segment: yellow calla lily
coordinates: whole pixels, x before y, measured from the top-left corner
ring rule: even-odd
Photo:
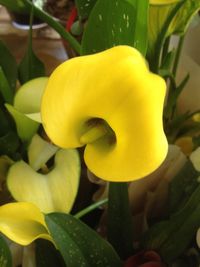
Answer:
[[[44,146],[40,153],[38,155],[38,161],[35,161],[34,148],[31,149],[33,152],[29,153],[29,156],[32,155],[31,166],[22,160],[17,162],[10,167],[7,178],[7,186],[12,195],[17,201],[34,203],[43,213],[49,213],[57,211],[69,213],[73,205],[78,189],[80,168],[79,157],[77,151],[73,149],[69,150],[61,149],[55,155],[55,166],[46,174],[37,173],[33,168],[37,170],[44,159],[49,159],[47,158],[53,154],[46,148],[52,149],[51,145],[45,144],[41,140],[34,142]],[[35,150],[38,151],[37,145]]]
[[[21,245],[27,245],[34,241],[35,239],[39,238],[43,238],[49,240],[51,240],[44,218],[44,216],[36,206],[30,203],[24,202],[19,202],[17,203],[11,203],[1,206],[0,207],[0,231],[10,239]]]
[[[150,0],[150,4],[153,5],[163,5],[175,3],[182,1],[180,0]]]
[[[161,164],[165,157],[168,149],[166,138],[163,131],[162,120],[162,112],[166,89],[166,84],[162,78],[150,72],[144,58],[136,49],[128,46],[117,46],[103,52],[92,55],[79,57],[69,60],[59,66],[53,73],[49,79],[42,101],[41,113],[44,127],[50,139],[57,145],[65,148],[80,147],[87,144],[84,155],[85,161],[89,169],[97,176],[109,181],[129,181],[141,178],[152,172]]]

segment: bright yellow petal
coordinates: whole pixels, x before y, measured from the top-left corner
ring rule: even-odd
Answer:
[[[165,5],[179,2],[182,0],[150,0],[150,4],[153,5]]]
[[[59,146],[67,148],[83,146],[82,140],[90,139],[86,147],[84,156],[87,166],[94,174],[103,179],[111,181],[128,181],[138,179],[154,171],[162,162],[166,155],[168,147],[162,124],[162,112],[166,89],[165,81],[160,77],[150,72],[144,59],[140,53],[134,48],[126,46],[118,46],[97,54],[75,58],[65,62],[56,69],[50,78],[43,97],[41,111],[44,128],[52,141]],[[99,132],[105,133],[99,124],[109,132],[101,138]],[[95,141],[89,132],[98,137]]]
[[[6,236],[13,241],[22,245],[27,245],[34,241],[35,239],[40,238],[51,240],[44,220],[44,216],[36,206],[30,203],[20,202],[18,203],[11,203],[4,205],[0,207],[0,231]]]

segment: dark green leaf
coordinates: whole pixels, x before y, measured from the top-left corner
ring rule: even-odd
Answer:
[[[177,100],[182,91],[185,87],[185,86],[187,83],[189,79],[189,73],[178,86],[174,88],[174,86],[172,86],[171,90],[169,92],[167,104],[165,110],[165,115],[168,119],[170,117],[176,107]]]
[[[102,0],[98,1],[92,10],[85,30],[83,35],[82,44],[82,54],[90,54],[105,50],[114,46],[119,45],[129,45],[137,48],[141,53],[145,54],[146,50],[147,42],[147,24],[148,4],[148,0],[128,0],[130,1],[122,0],[118,0],[112,1]]]
[[[122,266],[122,265],[117,255],[109,243],[100,237],[96,232],[91,229],[86,225],[79,220],[68,214],[54,213],[46,215],[46,222],[51,235],[57,247],[61,253],[65,262],[68,267],[92,267],[118,267]]]
[[[13,92],[14,93],[16,87],[17,73],[17,64],[15,59],[10,52],[6,46],[0,41],[0,65]]]
[[[33,51],[32,46],[32,25],[33,15],[34,9],[32,8],[30,19],[30,25],[29,36],[28,47],[24,57],[20,63],[19,68],[19,79],[22,84],[34,78],[45,76],[45,68],[43,63],[37,57]]]
[[[132,229],[133,227],[132,216],[129,204],[127,183],[110,183],[109,186],[108,216],[108,220],[107,233],[109,242],[111,243],[121,258],[125,258],[124,259],[133,254],[133,234]]]
[[[155,250],[159,252],[165,262],[170,263],[181,255],[188,247],[191,242],[195,237],[197,230],[200,225],[200,184],[198,186],[189,199],[183,209],[178,212],[172,216],[170,218],[168,221],[164,221],[154,225],[147,232],[144,237],[144,242],[145,248]]]
[[[11,89],[7,79],[6,78],[3,71],[1,65],[0,67],[0,92],[3,97],[4,101],[10,104],[12,104],[14,95]]]
[[[169,71],[171,71],[172,64],[174,59],[175,54],[175,50],[171,50],[173,51],[168,52],[165,57],[162,64],[161,69]]]
[[[50,242],[46,240],[40,239],[36,241],[36,266],[39,267],[64,267],[66,266],[58,250],[56,250],[56,249],[51,242]]]
[[[37,57],[29,46],[29,47],[26,53],[19,66],[19,79],[22,84],[34,78],[39,77],[45,76],[45,72],[44,65]]]
[[[12,267],[12,262],[11,253],[6,242],[5,241],[1,235],[0,238],[0,266],[3,267]]]
[[[8,116],[8,112],[4,109],[6,108],[2,107],[0,109],[0,126],[1,124],[0,131],[0,136],[1,136],[7,133],[9,130],[14,129],[14,124],[11,119],[10,116],[9,114]]]
[[[4,6],[10,10],[13,11],[18,12],[22,13],[20,12],[25,12],[27,10],[24,4],[24,1],[22,0],[0,0],[0,4]]]
[[[18,137],[15,132],[14,132],[11,131],[4,135],[5,136],[0,137],[0,155],[7,155],[12,156],[14,152],[16,152],[17,149],[19,145],[19,141]]]
[[[195,190],[199,183],[198,183],[197,179],[199,175],[199,174],[194,168],[193,164],[189,161],[186,162],[186,163],[170,184],[169,189],[169,199],[170,213],[172,213],[176,212],[182,208],[186,203],[192,194]]]
[[[97,1],[98,0],[75,0],[76,5],[78,12],[79,15],[81,19],[85,19],[89,17],[90,13]]]

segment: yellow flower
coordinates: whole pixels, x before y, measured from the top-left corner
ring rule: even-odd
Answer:
[[[147,175],[156,169],[162,162],[166,155],[168,147],[162,124],[162,112],[166,89],[166,84],[162,78],[150,72],[144,59],[140,53],[134,48],[127,46],[117,46],[103,52],[87,56],[77,57],[67,61],[58,67],[53,73],[49,79],[42,101],[41,113],[44,127],[51,140],[57,145],[66,148],[80,147],[86,145],[84,156],[88,168],[97,176],[109,181],[128,181],[138,179]]]
[[[0,207],[0,231],[10,239],[21,245],[27,245],[34,241],[35,239],[40,238],[44,238],[50,240],[52,240],[48,232],[46,224],[44,218],[44,216],[36,206],[30,203],[24,202],[19,202],[17,203],[11,203],[1,206]]]
[[[150,4],[155,5],[163,5],[175,3],[180,2],[180,0],[150,0]]]

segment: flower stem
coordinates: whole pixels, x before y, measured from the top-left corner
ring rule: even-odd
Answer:
[[[109,192],[108,209],[108,213],[107,232],[108,240],[112,245],[121,258],[124,259],[133,254],[133,244],[132,217],[129,203],[128,192],[128,183],[117,183],[111,182],[109,185]]]
[[[108,201],[107,197],[106,199],[101,200],[87,207],[74,215],[75,217],[79,219],[80,218],[89,213],[97,208],[98,208],[103,205],[107,203]]]
[[[176,77],[176,75],[178,67],[179,62],[182,49],[184,41],[185,35],[181,36],[178,43],[177,50],[175,57],[173,68],[172,74],[173,72],[174,77]]]

